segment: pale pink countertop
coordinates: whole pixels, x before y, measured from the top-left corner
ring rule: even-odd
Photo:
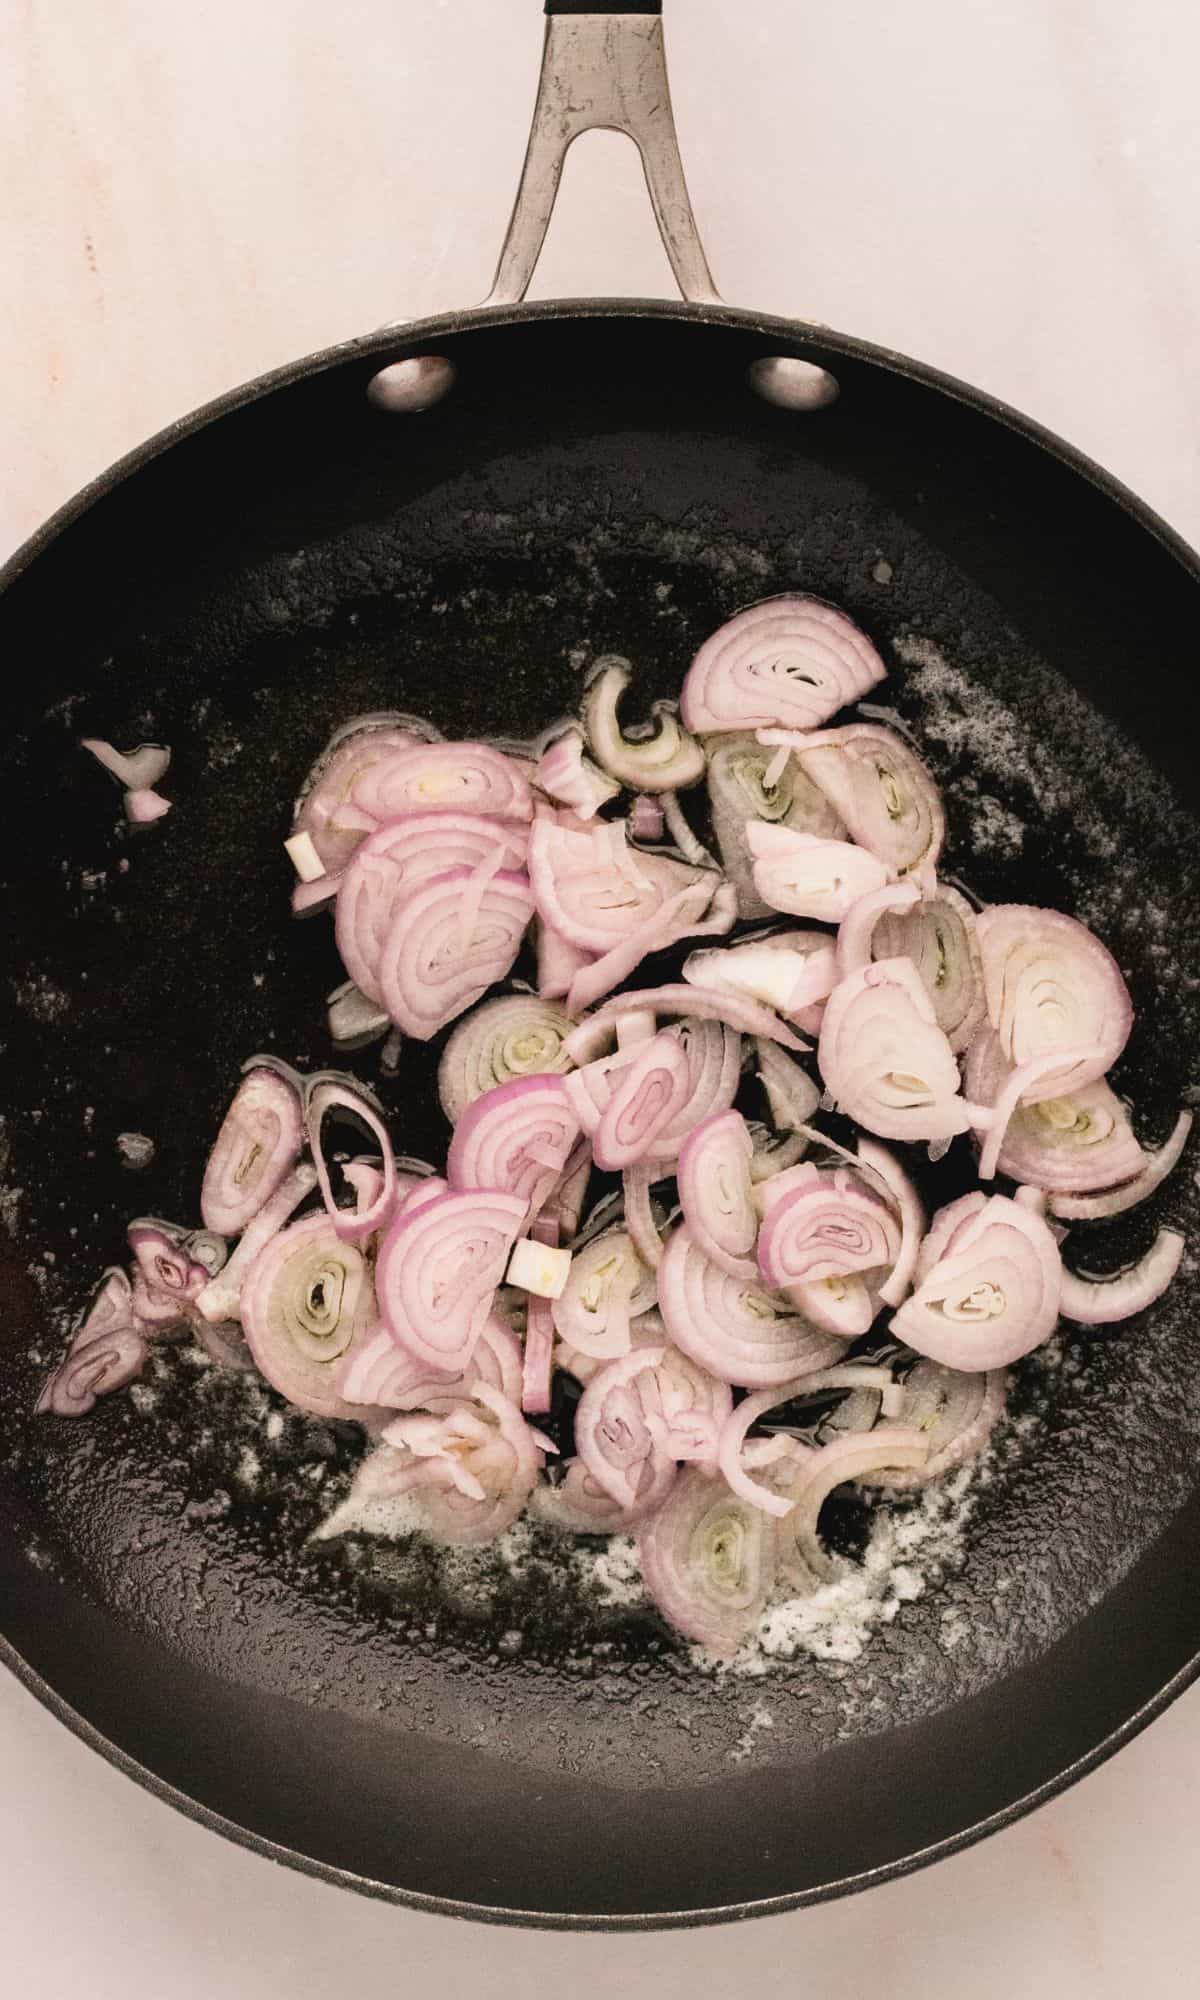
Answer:
[[[28,0],[8,13],[0,87],[0,267],[9,276],[0,331],[4,414],[0,557],[110,460],[174,417],[263,369],[383,322],[470,303],[486,292],[522,155],[541,33],[536,0]],[[1094,456],[1200,543],[1199,247],[1200,127],[1194,114],[1200,19],[1189,0],[930,0],[906,9],[783,0],[666,0],[673,89],[695,205],[718,282],[729,300],[820,320],[945,367],[1025,410]],[[654,1936],[563,1936],[495,1931],[371,1904],[277,1868],[197,1828],[109,1769],[6,1677],[0,1679],[0,1989],[24,2000],[158,2000],[299,2000],[344,1990],[358,2000],[418,1990],[522,1995],[572,1976],[572,1991],[664,2000],[704,1992],[913,2000],[937,1991],[1046,2000],[1192,2000],[1200,1951],[1200,1692],[1193,1692],[1113,1762],[1028,1821],[932,1871],[837,1905],[724,1931]],[[669,284],[630,147],[608,133],[584,139],[572,159],[535,294],[666,293]]]

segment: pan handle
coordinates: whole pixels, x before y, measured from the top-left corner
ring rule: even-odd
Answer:
[[[605,6],[602,0],[546,0],[546,29],[538,93],[521,178],[487,306],[521,302],[532,279],[555,204],[566,152],[580,133],[596,127],[624,132],[638,145],[660,235],[683,299],[693,302],[717,302],[719,298],[698,233],[681,162],[670,97],[661,17],[661,0],[631,0]]]

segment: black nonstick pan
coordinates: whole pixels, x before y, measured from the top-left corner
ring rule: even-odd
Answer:
[[[329,1062],[323,998],[340,976],[326,927],[288,921],[287,812],[312,756],[346,716],[390,707],[430,715],[448,734],[528,734],[574,703],[587,662],[609,649],[631,656],[647,696],[674,693],[698,641],[743,603],[798,587],[847,606],[890,661],[882,698],[918,729],[947,795],[954,871],[984,898],[1054,903],[1100,928],[1129,978],[1139,1018],[1120,1073],[1154,1142],[1196,1081],[1200,910],[1196,559],[1134,498],[1050,435],[956,381],[843,335],[723,306],[711,285],[675,151],[656,3],[591,12],[551,0],[545,71],[521,193],[487,306],[371,335],[255,382],[153,440],[67,507],[5,570],[0,605],[4,947],[0,1243],[0,1652],[27,1685],[109,1759],[210,1826],[313,1873],[401,1902],[502,1920],[582,1926],[682,1923],[751,1915],[862,1887],[975,1839],[1071,1782],[1159,1712],[1200,1667],[1199,1527],[1200,1281],[1193,1257],[1161,1305],[1124,1327],[1070,1335],[1026,1363],[995,1460],[919,1564],[921,1588],[860,1652],[847,1634],[756,1681],[701,1674],[660,1626],[532,1563],[487,1583],[305,1539],[358,1447],[334,1427],[274,1421],[267,1396],[170,1348],[140,1388],[73,1424],[33,1419],[36,1388],[99,1269],[118,1258],[131,1212],[194,1216],[201,1166],[241,1060],[263,1047],[301,1064]],[[633,132],[685,303],[522,303],[552,205],[563,145],[593,122]],[[108,781],[76,749],[88,735],[171,743],[173,816],[137,841],[115,829]],[[1104,1268],[1140,1252],[1164,1219],[1200,1238],[1192,1162],[1152,1204],[1097,1233]],[[407,1057],[385,1093],[409,1151],[445,1149],[429,1059]],[[156,1158],[136,1182],[117,1165],[117,1134],[152,1131]]]

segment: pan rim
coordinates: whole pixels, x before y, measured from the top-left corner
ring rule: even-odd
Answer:
[[[1,1633],[0,1662],[71,1734],[144,1790],[198,1825],[263,1858],[334,1886],[397,1906],[468,1921],[518,1929],[609,1933],[665,1931],[699,1928],[780,1915],[862,1893],[900,1879],[964,1851],[1021,1820],[1092,1773],[1146,1729],[1200,1677],[1200,1652],[1194,1656],[1153,1696],[1091,1750],[1035,1788],[967,1828],[879,1866],[801,1890],[761,1899],[667,1911],[616,1913],[523,1910],[514,1906],[467,1902],[416,1891],[324,1861],[244,1827],[165,1780],[109,1738],[53,1689]]]
[[[238,386],[172,422],[125,454],[65,502],[0,567],[0,596],[62,535],[134,474],[210,425],[274,393],[346,364],[383,364],[440,340],[493,327],[601,318],[680,323],[752,333],[790,352],[812,349],[876,367],[940,394],[999,424],[1078,475],[1152,537],[1195,581],[1200,582],[1200,555],[1143,500],[1085,453],[1009,404],[929,364],[814,322],[798,321],[731,306],[653,300],[583,298],[449,312],[382,328],[306,355]],[[97,1728],[52,1687],[5,1635],[0,1632],[0,1662],[71,1733],[145,1790],[213,1833],[308,1876],[393,1904],[470,1921],[541,1930],[610,1932],[676,1930],[782,1914],[883,1885],[946,1858],[1013,1824],[1096,1769],[1161,1715],[1200,1675],[1199,1651],[1129,1717],[1066,1767],[988,1816],[933,1843],[868,1870],[782,1895],[733,1903],[646,1913],[540,1911],[436,1897],[326,1862],[250,1830],[168,1782]]]
[[[345,364],[398,360],[433,340],[498,326],[563,322],[596,317],[685,324],[755,333],[801,351],[807,346],[873,366],[943,395],[1002,425],[1079,475],[1132,518],[1200,582],[1200,554],[1143,499],[1082,450],[1005,401],[933,365],[816,322],[795,320],[722,304],[631,298],[576,298],[461,310],[390,325],[307,354],[230,389],[174,420],[118,458],[61,505],[0,566],[0,597],[66,529],[123,483],[167,451],[215,423],[276,392]]]

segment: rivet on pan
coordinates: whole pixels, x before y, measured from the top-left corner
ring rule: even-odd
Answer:
[[[748,371],[751,387],[764,400],[784,409],[810,411],[828,407],[839,396],[839,384],[833,375],[816,365],[795,357],[774,356],[761,358],[752,363]]]
[[[445,396],[453,385],[456,373],[454,365],[449,359],[434,354],[407,359],[390,365],[377,372],[368,383],[367,396],[378,408],[390,412],[420,412],[433,406]]]

